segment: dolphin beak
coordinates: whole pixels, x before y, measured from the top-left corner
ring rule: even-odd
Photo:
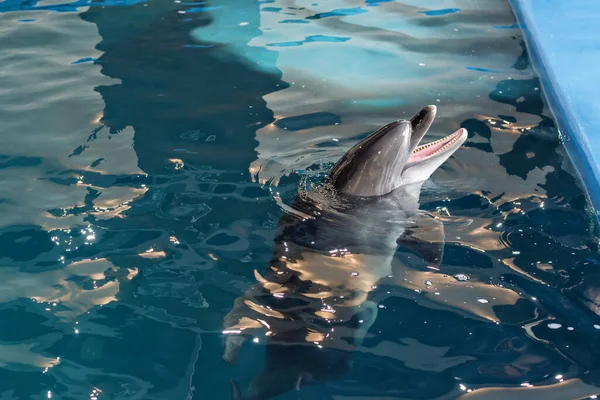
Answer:
[[[437,111],[437,107],[434,105],[428,105],[423,108],[410,120],[412,133],[411,135],[410,150],[411,153],[417,148],[420,142],[423,138],[431,126],[436,116]]]

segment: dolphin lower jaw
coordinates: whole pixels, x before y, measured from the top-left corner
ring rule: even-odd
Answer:
[[[425,181],[464,143],[467,138],[468,134],[466,130],[461,128],[454,133],[434,142],[419,146],[412,155],[402,172],[402,182],[403,186],[421,183]]]

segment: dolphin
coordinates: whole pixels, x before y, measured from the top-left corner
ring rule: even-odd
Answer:
[[[377,130],[351,148],[334,166],[321,185],[310,191],[300,191],[299,196],[280,220],[271,263],[264,273],[254,271],[257,282],[235,301],[232,310],[224,317],[223,332],[225,339],[223,360],[234,364],[243,344],[248,339],[265,344],[266,358],[264,367],[243,392],[237,383],[232,382],[232,399],[265,400],[306,385],[317,384],[342,377],[353,366],[350,357],[353,349],[360,345],[377,317],[378,305],[368,298],[378,282],[392,274],[392,258],[400,245],[422,256],[427,263],[441,263],[444,239],[442,223],[432,215],[419,211],[419,198],[422,184],[464,143],[468,135],[462,128],[444,138],[425,144],[420,144],[436,116],[436,106],[425,106],[410,120],[396,120]]]

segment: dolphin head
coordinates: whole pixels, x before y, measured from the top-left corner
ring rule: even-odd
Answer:
[[[329,181],[337,191],[347,195],[364,197],[383,196],[402,186],[423,182],[464,143],[467,137],[467,131],[461,128],[454,133],[436,141],[427,144],[419,145],[434,120],[436,113],[436,106],[430,105],[425,107],[410,120],[398,120],[382,127],[354,146],[343,156],[333,168],[328,177]]]

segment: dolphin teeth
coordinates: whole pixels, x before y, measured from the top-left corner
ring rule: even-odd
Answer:
[[[422,145],[418,146],[412,153],[411,158],[416,159],[420,159],[434,155],[439,153],[447,149],[452,145],[458,141],[462,135],[462,130],[459,130],[454,133],[445,137],[429,143]],[[441,147],[433,152],[433,153],[420,156],[419,153],[426,149],[442,144],[442,143],[446,143]]]

